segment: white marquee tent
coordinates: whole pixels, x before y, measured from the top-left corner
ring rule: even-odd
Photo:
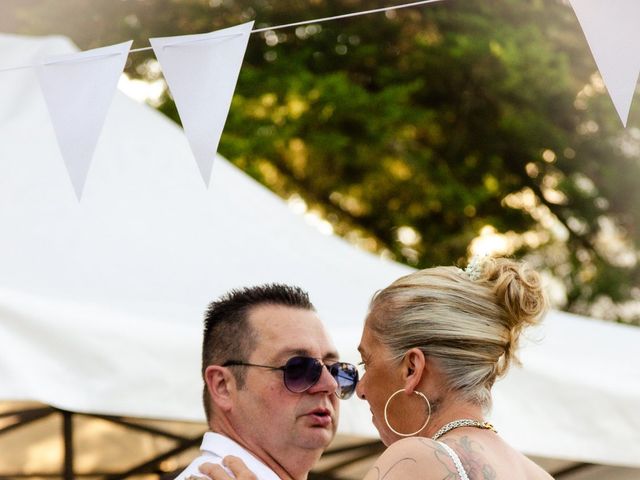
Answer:
[[[202,421],[199,363],[202,312],[209,301],[233,287],[275,281],[297,284],[307,289],[345,358],[354,361],[362,322],[371,294],[410,269],[360,251],[340,239],[319,233],[280,199],[221,158],[215,162],[210,189],[206,190],[181,130],[157,112],[118,93],[113,102],[88,177],[81,203],[77,201],[61,158],[33,69],[0,72],[0,400],[0,477],[17,464],[32,472],[44,450],[33,450],[46,435],[44,430],[3,443],[3,438],[18,434],[19,420],[37,420],[38,409],[22,415],[10,406],[22,401],[37,401],[61,411],[107,416],[182,421]],[[640,372],[632,356],[640,342],[640,330],[551,311],[544,326],[532,332],[522,351],[523,364],[495,387],[492,420],[506,440],[558,471],[565,469],[565,478],[640,478]],[[31,38],[0,35],[0,67],[29,64],[40,54],[65,53],[76,49],[62,37]],[[342,403],[341,436],[376,439],[365,403],[355,399]],[[117,447],[97,430],[82,440],[104,452]],[[72,447],[65,444],[67,458]]]

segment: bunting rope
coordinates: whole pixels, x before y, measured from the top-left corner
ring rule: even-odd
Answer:
[[[365,15],[390,11],[439,2],[444,0],[422,0],[415,2],[387,7],[333,16],[310,20],[268,27],[252,30],[251,34],[305,25],[319,23]],[[34,68],[38,65],[24,65],[24,66],[1,68],[0,72],[4,72],[29,68]],[[134,53],[144,51],[152,50],[152,46],[135,49],[131,49],[128,53]]]

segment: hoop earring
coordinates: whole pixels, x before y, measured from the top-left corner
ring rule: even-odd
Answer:
[[[428,399],[423,393],[418,391],[414,391],[413,393],[422,397],[426,403],[428,407],[428,415],[426,420],[422,427],[416,431],[408,434],[402,433],[395,430],[390,424],[388,420],[387,410],[390,403],[393,398],[400,393],[404,391],[404,389],[399,389],[390,396],[385,405],[384,410],[384,419],[387,426],[392,432],[399,436],[406,437],[414,436],[420,432],[426,427],[430,420],[431,414],[431,407],[430,403]]]

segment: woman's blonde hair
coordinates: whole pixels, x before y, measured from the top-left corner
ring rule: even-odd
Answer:
[[[438,267],[421,270],[398,279],[386,288],[376,293],[371,302],[368,323],[379,340],[389,348],[393,356],[399,358],[410,348],[419,348],[426,355],[437,359],[448,381],[448,387],[466,399],[489,409],[491,402],[491,389],[496,379],[505,374],[511,363],[518,360],[515,354],[522,329],[539,321],[546,311],[547,304],[539,275],[525,264],[504,258],[486,258],[464,271],[454,267]]]

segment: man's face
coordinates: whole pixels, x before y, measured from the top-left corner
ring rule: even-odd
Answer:
[[[338,419],[338,400],[335,394],[337,383],[324,367],[319,381],[305,392],[293,393],[285,387],[282,371],[256,367],[233,367],[246,369],[244,387],[237,392],[237,398],[232,414],[237,432],[248,444],[257,446],[275,459],[299,449],[323,451],[335,435]],[[252,309],[248,317],[256,338],[256,349],[243,362],[280,367],[293,356],[309,356],[330,364],[338,360],[336,351],[317,315],[313,311],[277,305],[263,305]]]

